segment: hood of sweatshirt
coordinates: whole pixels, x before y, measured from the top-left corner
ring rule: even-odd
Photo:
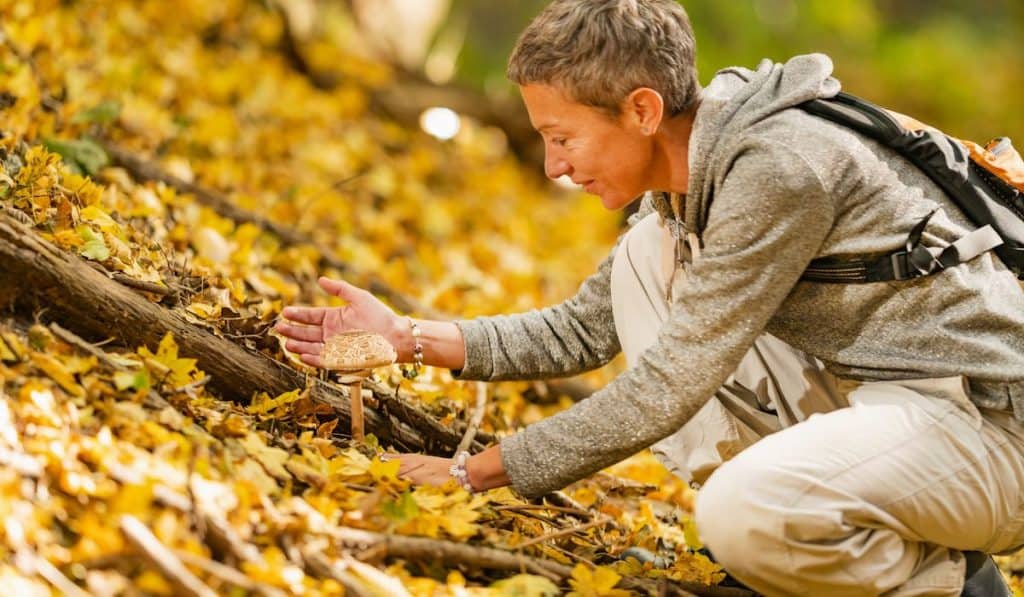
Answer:
[[[714,184],[721,169],[728,168],[734,157],[732,149],[745,130],[778,113],[810,100],[835,96],[840,90],[840,83],[832,77],[833,63],[828,56],[821,54],[795,56],[784,64],[763,60],[755,70],[733,67],[719,71],[703,91],[689,144],[689,182],[683,217],[686,229],[700,233],[704,228],[714,192]],[[673,217],[667,194],[657,193],[653,195],[653,207],[665,218]]]

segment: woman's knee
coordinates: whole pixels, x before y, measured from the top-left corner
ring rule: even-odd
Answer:
[[[698,493],[695,508],[695,519],[700,536],[718,561],[732,572],[738,566],[757,566],[760,556],[777,561],[782,526],[776,515],[779,505],[785,498],[779,491],[779,476],[776,468],[756,465],[741,458],[726,463],[716,471]]]

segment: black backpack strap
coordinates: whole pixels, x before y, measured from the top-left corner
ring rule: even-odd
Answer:
[[[826,258],[813,260],[806,269],[801,280],[820,283],[862,283],[907,280],[936,273],[943,270],[969,261],[1003,243],[1002,239],[992,226],[988,225],[973,231],[944,247],[928,248],[919,243],[928,221],[937,212],[933,211],[914,226],[906,242],[904,250],[895,252],[870,260],[855,259],[845,260]]]
[[[801,104],[800,108],[809,113],[858,132],[895,150],[932,179],[975,222],[981,224],[989,222],[1017,229],[1024,225],[1016,213],[1003,214],[1008,206],[978,198],[980,169],[969,158],[968,151],[963,145],[935,130],[908,131],[887,111],[855,96],[841,92],[832,98],[814,100]],[[812,261],[802,277],[806,281],[830,283],[859,283],[906,280],[934,273],[970,260],[987,251],[999,247],[1004,261],[1016,263],[1006,251],[1013,250],[993,225],[988,224],[943,247],[927,248],[920,244],[920,238],[934,211],[917,224],[909,234],[903,250],[872,258],[850,259],[823,258]]]

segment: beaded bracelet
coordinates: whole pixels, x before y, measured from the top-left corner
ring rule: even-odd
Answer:
[[[411,318],[407,318],[410,324],[414,343],[413,354],[413,360],[412,367],[403,367],[402,370],[403,377],[407,379],[414,379],[418,376],[423,365],[423,347],[420,341],[421,331],[417,323]]]
[[[451,477],[455,479],[458,485],[466,491],[470,493],[476,493],[469,480],[466,464],[470,455],[469,451],[461,451],[454,456],[453,461],[449,468],[449,473]]]

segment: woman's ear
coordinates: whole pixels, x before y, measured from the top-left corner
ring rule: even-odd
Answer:
[[[622,105],[622,114],[625,123],[646,136],[653,135],[657,130],[662,120],[664,113],[664,102],[659,92],[647,87],[642,87],[636,89],[629,94]]]

